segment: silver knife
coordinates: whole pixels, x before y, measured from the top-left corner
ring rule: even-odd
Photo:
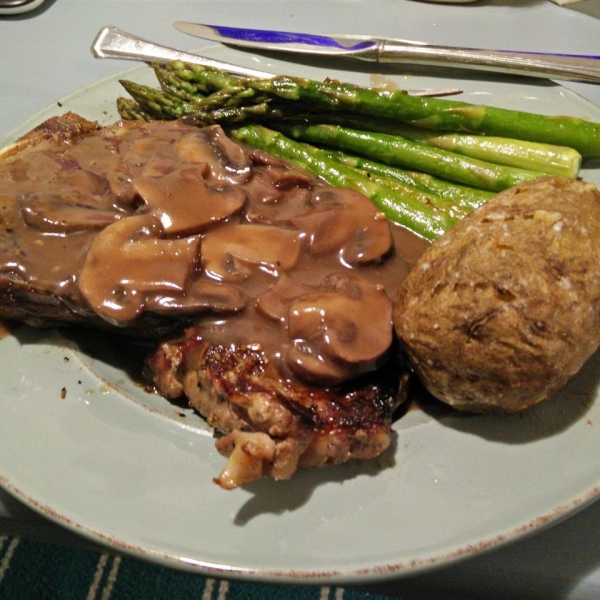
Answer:
[[[375,62],[449,67],[532,76],[551,79],[565,79],[600,83],[600,55],[592,56],[503,51],[441,46],[406,40],[365,36],[333,35],[320,35],[230,27],[180,22],[175,22],[173,27],[187,34],[233,46],[258,50],[356,58]]]

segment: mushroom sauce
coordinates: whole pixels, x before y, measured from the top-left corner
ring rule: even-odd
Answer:
[[[66,297],[73,306],[87,306],[113,326],[125,329],[145,312],[193,319],[193,334],[211,343],[259,345],[271,360],[277,360],[283,374],[319,383],[332,384],[377,367],[392,345],[391,299],[428,243],[401,228],[391,225],[367,198],[352,190],[333,187],[258,150],[243,147],[229,139],[218,125],[201,129],[175,122],[122,122],[69,141],[50,140],[5,157],[0,165],[3,224],[6,234],[0,245],[0,270],[49,293]]]

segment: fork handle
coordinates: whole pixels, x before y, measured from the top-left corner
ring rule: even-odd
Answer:
[[[151,62],[167,63],[177,59],[188,63],[197,64],[222,70],[239,76],[251,78],[272,78],[273,74],[239,66],[189,53],[183,52],[164,46],[156,44],[123,31],[113,26],[107,26],[99,31],[91,47],[92,54],[98,58],[118,58]]]

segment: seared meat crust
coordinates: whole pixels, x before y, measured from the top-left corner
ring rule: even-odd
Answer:
[[[390,445],[392,414],[406,396],[408,376],[392,365],[336,388],[313,387],[281,376],[258,347],[211,345],[191,335],[179,341],[163,343],[148,362],[150,374],[159,392],[168,397],[174,398],[185,394],[193,407],[199,411],[216,430],[225,434],[216,441],[217,450],[231,459],[215,482],[228,489],[240,486],[260,477],[269,477],[279,480],[290,478],[298,467],[316,467],[342,463],[355,459],[369,459],[380,455]]]

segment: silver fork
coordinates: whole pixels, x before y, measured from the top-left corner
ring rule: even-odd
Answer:
[[[239,76],[249,78],[273,78],[275,74],[240,66],[163,46],[125,32],[114,26],[106,26],[99,31],[91,47],[92,54],[97,58],[113,58],[164,63],[179,60],[189,63],[218,69]],[[439,90],[405,90],[408,94],[418,96],[445,96],[459,94],[463,91],[455,88]]]

